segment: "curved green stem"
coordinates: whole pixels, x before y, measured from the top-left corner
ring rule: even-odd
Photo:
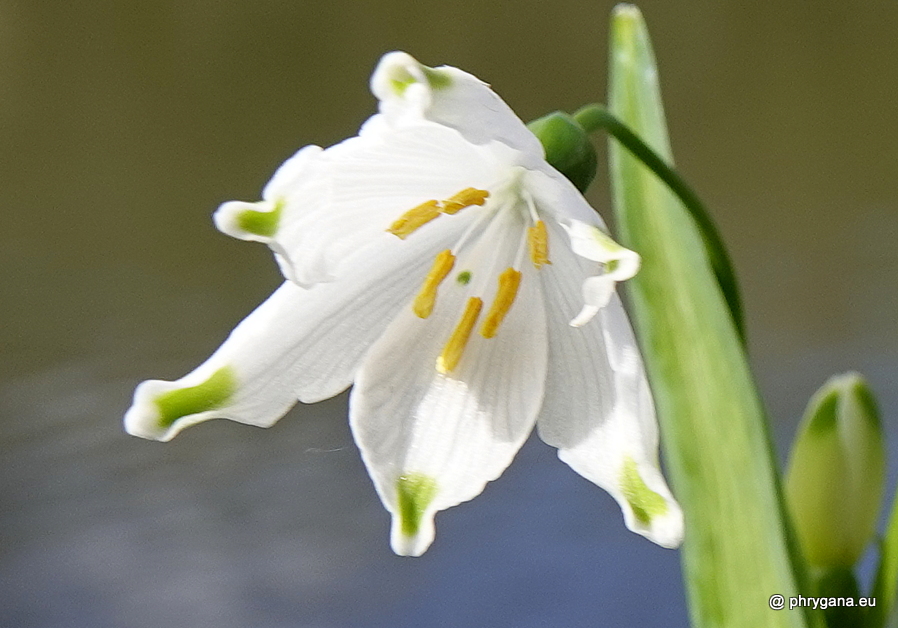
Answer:
[[[675,170],[627,126],[602,106],[597,104],[591,104],[583,107],[573,114],[573,118],[589,133],[602,130],[610,134],[657,175],[682,202],[699,227],[712,268],[728,305],[736,328],[744,344],[745,336],[742,306],[734,271],[731,261],[716,227],[699,197]]]

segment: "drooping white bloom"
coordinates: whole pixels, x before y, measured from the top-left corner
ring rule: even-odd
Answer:
[[[288,280],[240,325],[206,362],[176,382],[152,380],[140,384],[124,422],[130,434],[165,441],[187,426],[216,417],[270,427],[298,400],[312,403],[334,396],[354,384],[349,403],[352,432],[380,497],[393,516],[392,547],[398,554],[421,555],[434,539],[434,513],[473,498],[503,472],[536,424],[540,435],[575,471],[607,490],[622,506],[627,527],[668,548],[680,544],[683,517],[658,468],[655,412],[637,346],[614,285],[637,272],[639,257],[610,240],[600,219],[568,180],[546,162],[540,142],[486,84],[457,68],[427,68],[402,52],[384,56],[370,81],[381,111],[366,122],[358,135],[330,148],[304,147],[278,170],[258,203],[226,202],[214,216],[218,228],[236,237],[268,243]]]

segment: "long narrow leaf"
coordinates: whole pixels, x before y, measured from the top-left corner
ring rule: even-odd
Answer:
[[[895,603],[898,592],[898,491],[893,500],[892,510],[885,535],[880,546],[880,560],[872,595],[877,601],[876,606],[871,611],[867,624],[872,628],[878,628],[895,625]]]
[[[777,471],[768,436],[765,418],[738,334],[708,260],[698,228],[675,195],[651,171],[613,139],[609,143],[614,204],[622,241],[643,256],[643,270],[630,282],[629,293],[659,413],[669,475],[686,516],[686,539],[682,551],[685,577],[694,627],[803,627],[820,625],[817,613],[788,609],[789,599],[799,594],[791,544],[787,533]],[[609,110],[672,165],[672,161],[654,58],[643,18],[637,8],[621,4],[613,15],[610,63]],[[767,602],[776,594],[784,596],[786,610],[772,610]]]

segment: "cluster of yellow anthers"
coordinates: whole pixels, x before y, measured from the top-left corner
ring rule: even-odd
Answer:
[[[467,188],[444,200],[429,200],[408,211],[391,225],[387,231],[403,239],[441,214],[452,215],[467,207],[484,205],[489,195],[488,191],[471,188]],[[458,364],[483,307],[483,299],[473,295],[468,301],[460,321],[449,338],[436,363],[437,372],[448,375]],[[481,325],[480,334],[485,338],[494,338],[502,322],[513,304],[519,288],[522,275],[521,271],[508,267],[498,277],[499,287],[495,298]],[[448,248],[438,254],[413,303],[413,311],[421,318],[429,317],[435,305],[438,287],[455,266],[456,256]],[[528,228],[528,245],[531,261],[536,269],[550,262],[548,258],[548,238],[544,221],[536,220],[534,225]]]

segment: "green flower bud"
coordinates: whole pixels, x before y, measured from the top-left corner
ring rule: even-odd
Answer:
[[[885,465],[885,455],[881,427],[875,401],[870,390],[859,374],[850,373],[832,378],[811,398],[794,444],[785,481],[786,499],[804,555],[809,564],[818,569],[849,568],[855,564],[873,535],[883,492]]]
[[[563,174],[582,192],[586,191],[596,174],[597,160],[596,151],[583,127],[571,116],[562,112],[554,112],[529,123],[528,127],[541,142],[545,151],[546,161]]]

